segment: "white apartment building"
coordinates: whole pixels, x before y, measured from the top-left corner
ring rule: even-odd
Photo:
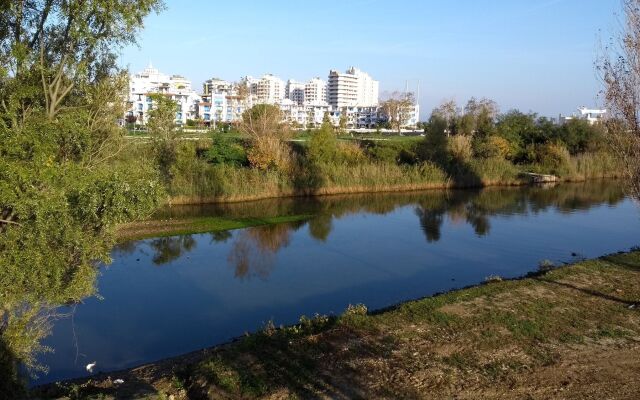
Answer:
[[[230,93],[234,87],[232,83],[218,78],[211,78],[203,83],[204,94],[221,93]]]
[[[249,87],[252,98],[252,103],[265,104],[276,104],[285,98],[286,92],[286,86],[283,80],[271,74],[265,74],[262,78],[258,79],[247,77],[245,79]]]
[[[248,99],[243,98],[238,95],[234,87],[228,92],[223,92],[204,94],[201,96],[202,100],[198,105],[198,116],[208,125],[214,125],[218,123],[226,123],[238,121],[242,118],[244,111],[250,107]]]
[[[201,100],[200,96],[191,88],[191,82],[183,77],[178,75],[169,76],[160,72],[150,64],[150,65],[141,72],[130,76],[129,83],[129,92],[127,102],[129,108],[125,115],[125,118],[135,118],[135,123],[143,125],[148,121],[148,111],[153,108],[152,94],[162,94],[169,97],[177,103],[176,120],[176,124],[186,124],[186,120],[196,118],[198,114],[198,104]]]
[[[328,87],[328,101],[331,106],[339,108],[346,107],[373,107],[378,105],[379,101],[379,82],[373,79],[366,73],[354,67],[350,67],[345,73],[341,73],[335,70],[331,70],[329,74]]]
[[[322,106],[328,104],[327,97],[327,82],[317,77],[307,82],[304,87],[304,95],[305,103],[311,105],[317,105]]]
[[[578,112],[570,116],[566,116],[560,115],[558,119],[558,124],[563,124],[573,119],[582,119],[588,121],[592,125],[603,120],[606,115],[607,111],[606,109],[590,109],[584,106],[582,106],[577,108]]]
[[[305,84],[294,80],[289,80],[287,81],[285,98],[290,100],[294,103],[298,105],[303,105],[305,101]]]
[[[343,74],[332,70],[329,76],[329,83],[317,77],[303,83],[292,80],[284,81],[270,74],[265,75],[259,79],[244,77],[239,84],[233,84],[221,79],[213,78],[204,82],[202,100],[198,105],[198,114],[205,123],[212,125],[223,122],[235,122],[240,120],[244,111],[256,104],[264,103],[278,105],[283,113],[283,120],[305,127],[320,126],[326,113],[333,124],[338,125],[341,117],[346,116],[348,129],[367,128],[374,128],[385,119],[378,104],[378,83],[367,74],[353,67]],[[419,117],[419,108],[416,104],[407,126],[415,126]],[[244,98],[238,95],[240,85],[246,85],[250,95]]]

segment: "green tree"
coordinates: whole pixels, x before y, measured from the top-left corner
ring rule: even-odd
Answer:
[[[117,224],[148,215],[158,204],[163,191],[152,168],[140,161],[125,166],[117,160],[123,146],[122,131],[116,122],[123,117],[122,98],[126,90],[125,79],[115,66],[119,47],[133,42],[145,16],[163,5],[157,0],[140,0],[134,8],[129,0],[68,1],[62,0],[18,0],[0,2],[0,190],[0,288],[0,398],[21,398],[18,362],[37,372],[35,354],[45,349],[39,344],[50,328],[50,310],[61,304],[71,304],[93,294],[98,262],[108,262],[113,240],[113,228]]]
[[[172,175],[172,168],[177,160],[177,152],[178,132],[175,125],[176,113],[178,105],[168,96],[161,94],[151,94],[153,108],[148,113],[147,130],[152,139],[155,159],[157,165],[165,182],[170,182]]]
[[[333,128],[329,122],[324,122],[321,127],[321,128],[313,132],[308,146],[307,157],[312,164],[318,165],[330,163],[336,161],[338,150],[338,145],[336,136],[333,131]]]
[[[420,157],[423,160],[433,161],[442,165],[448,163],[448,140],[447,133],[449,125],[446,119],[442,117],[439,113],[436,113],[431,115],[425,129],[425,138],[417,150]]]
[[[438,123],[444,122],[445,126],[444,132],[447,136],[452,135],[457,133],[457,123],[459,118],[460,112],[459,108],[454,100],[450,100],[445,102],[444,102],[437,107],[433,109],[432,113],[432,117],[436,116]],[[431,124],[431,121],[428,123]]]
[[[511,157],[518,161],[523,161],[527,158],[525,149],[526,145],[531,144],[531,139],[537,137],[536,114],[525,114],[517,110],[512,110],[499,116],[497,123],[497,135],[505,139],[509,144]]]
[[[346,132],[348,126],[348,122],[347,109],[345,106],[341,111],[338,126],[339,134],[344,135]]]
[[[14,79],[9,82],[15,91],[12,97],[5,100],[10,118],[30,112],[36,105],[40,107],[49,120],[53,119],[64,107],[73,106],[81,97],[76,95],[101,78],[112,73],[116,64],[117,55],[113,50],[135,42],[135,35],[142,26],[142,20],[149,12],[162,10],[163,4],[157,0],[138,0],[133,7],[130,0],[99,0],[70,2],[66,0],[18,0],[3,2],[1,11],[2,19],[0,26],[0,63],[12,72]]]
[[[217,133],[212,135],[212,144],[207,153],[207,158],[211,163],[218,164],[224,164],[240,166],[248,163],[246,152],[243,146],[232,138],[222,134]]]
[[[563,124],[558,130],[558,139],[563,142],[571,154],[575,155],[580,153],[597,151],[603,147],[604,141],[604,127],[600,124],[591,125],[588,121],[579,119],[572,119]]]

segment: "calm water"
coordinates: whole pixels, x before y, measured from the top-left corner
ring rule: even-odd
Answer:
[[[565,184],[550,188],[489,189],[482,191],[458,191],[335,197],[318,200],[279,200],[220,206],[186,207],[163,210],[164,217],[204,215],[263,216],[311,214],[316,216],[304,222],[217,233],[144,240],[119,246],[113,252],[113,264],[104,268],[97,284],[101,298],[91,298],[73,308],[59,310],[73,316],[56,321],[52,335],[44,342],[56,351],[40,358],[51,370],[34,384],[86,375],[84,365],[96,360],[100,371],[120,369],[218,344],[262,326],[270,319],[277,324],[293,324],[302,315],[341,313],[348,304],[363,303],[372,309],[480,282],[490,275],[515,278],[535,269],[544,258],[559,263],[621,250],[640,244],[640,215],[635,205],[624,197],[616,182],[594,182],[586,184]]]

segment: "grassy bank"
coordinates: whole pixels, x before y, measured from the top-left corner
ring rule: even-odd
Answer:
[[[247,336],[229,344],[130,370],[95,377],[89,381],[69,382],[37,389],[35,394],[41,397],[126,398],[282,398],[492,398],[633,398],[640,388],[640,315],[635,305],[640,299],[640,250],[581,262],[561,268],[543,267],[541,272],[521,280],[505,281],[494,278],[482,285],[410,302],[372,314],[363,306],[353,306],[337,317],[301,318],[299,325],[277,328],[270,324],[261,332]],[[120,386],[112,382],[119,378],[125,381]]]
[[[494,159],[473,159],[466,163],[446,168],[427,162],[414,165],[400,165],[384,162],[365,162],[352,165],[344,164],[328,165],[317,171],[301,168],[290,172],[266,171],[227,165],[215,165],[193,158],[173,180],[168,190],[170,204],[196,204],[244,201],[283,197],[407,191],[432,189],[527,185],[529,181],[521,175],[526,172],[556,173],[562,181],[582,181],[591,179],[620,177],[621,170],[611,156],[604,154],[587,154],[571,158],[570,163],[561,171],[554,171],[539,165],[515,165],[506,160]]]

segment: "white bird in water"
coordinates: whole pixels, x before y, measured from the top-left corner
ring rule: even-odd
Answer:
[[[86,365],[86,369],[89,373],[93,373],[93,371],[97,363],[95,361],[91,363]]]

